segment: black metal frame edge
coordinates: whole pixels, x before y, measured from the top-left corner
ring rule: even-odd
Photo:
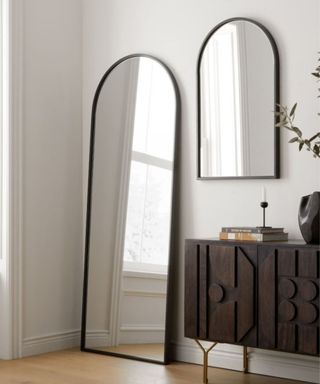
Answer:
[[[174,283],[173,276],[175,264],[174,255],[179,252],[176,252],[178,245],[178,240],[177,233],[178,235],[179,212],[179,179],[178,181],[180,167],[179,158],[180,154],[179,150],[181,135],[181,97],[177,81],[173,73],[169,67],[168,67],[161,62],[164,66],[172,81],[176,98],[176,106],[174,146],[174,157],[173,178],[172,187],[171,210],[171,214],[170,241],[169,250],[170,248],[168,267],[167,292],[166,312],[165,323],[165,339],[164,364],[168,364],[172,360],[170,356],[170,351],[171,333],[170,333],[172,321],[171,320],[174,308]]]
[[[201,110],[200,112],[201,104],[200,79],[200,66],[204,50],[208,41],[217,30],[229,22],[238,21],[247,21],[253,23],[263,31],[267,36],[272,48],[274,57],[274,99],[275,111],[279,111],[277,104],[280,104],[280,64],[278,48],[273,37],[267,28],[260,23],[252,19],[243,17],[235,17],[224,20],[217,25],[208,33],[201,46],[198,57],[197,68],[197,180],[214,180],[257,179],[276,179],[280,178],[280,135],[279,128],[274,127],[275,132],[274,137],[274,149],[275,153],[274,158],[274,175],[270,176],[233,176],[205,177],[201,176],[200,146],[201,135],[200,137],[201,129]],[[274,120],[275,126],[279,119],[275,114]]]
[[[85,235],[84,271],[83,284],[83,293],[81,323],[81,336],[80,347],[81,351],[110,356],[118,357],[145,362],[154,363],[164,365],[169,363],[170,323],[170,314],[168,308],[172,300],[172,293],[170,290],[172,286],[174,246],[175,242],[175,236],[173,236],[177,214],[175,207],[177,199],[176,193],[178,185],[177,180],[178,158],[178,139],[180,135],[181,109],[181,99],[178,84],[172,70],[161,60],[149,54],[130,54],[119,59],[114,64],[110,66],[101,79],[95,92],[92,106],[91,117],[89,156],[88,181],[87,194],[86,226]],[[164,358],[163,362],[161,361],[124,354],[109,352],[87,348],[85,341],[86,337],[87,308],[88,288],[89,266],[90,232],[91,234],[91,214],[92,192],[92,184],[94,165],[94,148],[95,130],[96,110],[101,90],[107,78],[114,69],[123,62],[129,59],[143,57],[152,59],[159,63],[167,72],[172,82],[176,98],[175,138],[174,169],[173,174],[172,195],[170,249],[168,268],[167,291],[165,329],[165,339]]]
[[[100,350],[96,350],[91,348],[81,348],[81,351],[84,352],[92,353],[107,356],[118,357],[127,359],[132,360],[162,365],[168,364],[167,363],[156,360],[146,358],[142,358],[142,357],[124,354],[117,353],[104,351]]]

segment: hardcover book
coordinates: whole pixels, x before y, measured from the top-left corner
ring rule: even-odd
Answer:
[[[259,242],[268,241],[287,241],[288,239],[288,233],[258,233],[236,232],[228,232],[222,231],[219,235],[219,239],[222,240],[230,240],[251,241],[261,241]]]
[[[223,232],[234,233],[263,233],[284,233],[284,228],[263,227],[222,227],[221,231]]]

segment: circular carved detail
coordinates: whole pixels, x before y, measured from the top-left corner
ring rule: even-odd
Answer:
[[[302,298],[307,301],[311,301],[315,299],[317,297],[318,293],[318,288],[316,284],[312,281],[308,280],[303,280],[299,288],[300,293]]]
[[[224,296],[224,292],[223,287],[222,287],[218,284],[212,284],[209,289],[209,296],[211,300],[217,303],[221,302],[222,301]]]
[[[317,318],[318,317],[318,313],[317,309],[315,305],[310,303],[304,303],[299,306],[299,318],[302,323],[307,324],[313,323]]]
[[[279,315],[282,321],[292,321],[296,316],[296,309],[295,305],[291,302],[287,300],[283,300],[279,305]]]
[[[282,296],[287,299],[291,299],[296,293],[296,285],[291,279],[283,278],[285,279],[281,279],[279,285],[279,291]]]

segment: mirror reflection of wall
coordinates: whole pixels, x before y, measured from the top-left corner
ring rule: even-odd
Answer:
[[[254,23],[246,20],[236,20],[225,23],[213,32],[204,45],[199,64],[200,132],[199,177],[257,177],[262,176],[273,177],[275,168],[275,143],[276,139],[274,126],[275,96],[275,64],[274,46],[270,43],[270,39],[262,29]]]
[[[168,267],[169,262],[172,209],[174,154],[177,104],[177,91],[171,74],[158,60],[144,56],[133,56],[123,60],[111,70],[103,80],[96,95],[96,106],[93,110],[94,118],[94,159],[91,167],[92,177],[91,193],[90,232],[87,239],[88,250],[87,295],[84,299],[85,315],[85,332],[84,349],[127,355],[164,362]]]

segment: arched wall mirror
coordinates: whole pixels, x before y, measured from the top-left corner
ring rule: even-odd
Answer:
[[[81,350],[161,363],[167,363],[168,314],[167,309],[173,238],[173,214],[176,132],[179,119],[180,102],[177,84],[171,72],[162,62],[148,55],[130,55],[118,61],[106,72],[99,84],[95,94],[92,111],[86,234],[84,286],[81,343]]]
[[[223,22],[213,29],[206,38],[201,48],[198,62],[198,178],[202,179],[255,178],[279,178],[279,133],[275,126],[277,119],[274,114],[279,103],[279,58],[277,48],[274,40],[270,33],[260,24],[252,20],[243,18],[233,18]]]

